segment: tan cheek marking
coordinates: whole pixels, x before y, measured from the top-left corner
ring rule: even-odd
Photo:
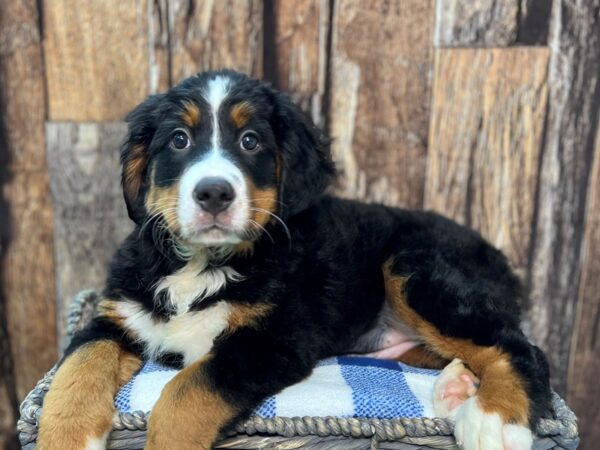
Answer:
[[[154,408],[149,420],[147,450],[154,450],[173,448],[211,448],[218,436],[218,431],[236,415],[236,409],[229,404],[211,387],[204,372],[203,366],[212,357],[210,354],[180,371],[164,388],[158,401]]]
[[[244,127],[248,123],[254,112],[253,106],[248,102],[244,101],[233,106],[231,110],[231,117],[234,124],[238,129]]]
[[[112,417],[115,411],[113,399],[120,387],[139,369],[141,362],[137,357],[122,350],[116,342],[108,341],[98,341],[82,346],[65,360],[58,370],[45,398],[41,417],[37,448],[43,450],[84,449],[90,439],[100,439],[112,428]]]
[[[183,111],[181,114],[181,118],[184,123],[190,128],[195,128],[200,122],[200,118],[201,114],[198,106],[191,102],[185,101],[183,107]]]
[[[275,212],[277,200],[277,191],[273,186],[265,189],[259,189],[250,178],[246,177],[246,182],[248,187],[251,212],[251,219],[263,226],[273,218],[272,214]]]
[[[143,146],[134,146],[131,150],[130,154],[125,164],[124,171],[124,188],[126,197],[134,201],[138,199],[143,182],[144,172],[147,166],[148,160],[148,156],[146,150]]]
[[[477,395],[483,409],[487,412],[494,412],[500,414],[504,421],[527,425],[530,407],[529,402],[525,389],[525,382],[511,366],[509,356],[497,347],[484,347],[473,344],[470,340],[445,336],[440,333],[437,328],[423,318],[409,306],[405,294],[405,284],[408,278],[391,273],[392,259],[384,263],[384,271],[386,294],[394,311],[410,326],[415,329],[430,347],[446,359],[461,358],[482,381],[480,388]]]
[[[152,181],[148,193],[146,200],[146,208],[150,214],[160,214],[165,220],[169,228],[175,232],[179,231],[179,225],[177,217],[179,183],[177,182],[167,187],[156,187]],[[152,180],[155,179],[152,175]]]
[[[252,255],[254,251],[254,243],[250,241],[243,241],[239,243],[234,245],[233,249],[233,253],[237,255],[247,257],[252,256]]]

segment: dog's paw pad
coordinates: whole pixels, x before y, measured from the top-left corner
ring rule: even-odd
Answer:
[[[453,418],[456,412],[457,407],[461,405],[464,401],[476,394],[479,384],[479,379],[468,369],[460,359],[454,359],[450,364],[446,366],[436,380],[434,387],[433,400],[434,412],[440,417],[448,417]]]

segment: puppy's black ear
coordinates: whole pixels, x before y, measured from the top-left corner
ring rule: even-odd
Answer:
[[[141,223],[145,215],[144,200],[147,188],[146,178],[149,159],[149,147],[158,123],[158,107],[164,95],[154,95],[149,97],[125,117],[128,124],[128,134],[121,148],[122,182],[124,197],[127,206],[129,217],[136,223]]]
[[[280,163],[280,199],[283,217],[289,217],[309,207],[324,191],[334,178],[335,172],[334,164],[331,159],[330,146],[330,141],[325,135],[299,107],[293,103],[287,95],[276,92],[274,129],[282,157]]]

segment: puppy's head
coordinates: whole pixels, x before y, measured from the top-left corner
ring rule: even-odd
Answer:
[[[128,115],[129,133],[122,149],[122,178],[124,193],[130,217],[141,226],[154,222],[183,242],[208,246],[223,246],[256,239],[271,222],[276,223],[304,210],[324,191],[334,174],[327,141],[323,135],[287,96],[254,79],[232,71],[201,73],[188,79],[165,94],[151,96]]]

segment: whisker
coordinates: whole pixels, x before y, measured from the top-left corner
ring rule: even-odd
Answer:
[[[256,208],[250,207],[252,208],[248,208],[252,211],[263,212],[268,214],[277,220],[283,227],[290,242],[291,244],[291,234],[288,227],[285,223],[279,216],[275,214],[270,211],[260,208]]]
[[[263,230],[263,232],[267,234],[270,239],[272,243],[276,243],[275,242],[272,236],[261,224],[257,222],[252,219],[248,219],[249,222],[257,226],[261,229]]]

